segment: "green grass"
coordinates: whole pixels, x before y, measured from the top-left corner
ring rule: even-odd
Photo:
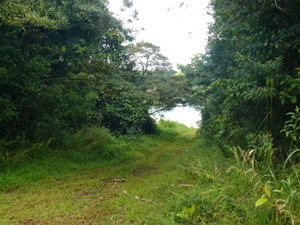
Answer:
[[[283,224],[282,220],[276,222],[275,210],[268,206],[254,207],[256,200],[260,198],[262,194],[260,187],[246,164],[244,166],[233,158],[226,158],[219,149],[202,138],[196,136],[196,130],[171,121],[160,121],[158,135],[134,137],[114,137],[103,130],[86,130],[70,138],[69,151],[55,151],[45,157],[29,160],[0,176],[2,192],[0,194],[0,224],[156,224]]]
[[[189,147],[196,130],[187,128],[183,125],[165,121],[160,124],[159,135],[135,137],[125,137],[117,138],[98,133],[104,131],[88,131],[80,133],[68,144],[70,151],[51,150],[46,155],[35,160],[23,160],[21,164],[1,175],[0,179],[2,191],[0,195],[0,224],[17,224],[24,223],[35,224],[39,223],[44,224],[48,223],[73,224],[89,223],[96,224],[157,224],[164,223],[168,224],[171,219],[167,218],[169,199],[173,196],[173,192],[184,193],[184,188],[178,187],[180,183],[184,182],[185,173],[180,166],[182,159]],[[105,141],[97,142],[92,138],[86,138],[96,134],[97,138],[106,137]],[[120,151],[126,151],[120,156]],[[83,143],[77,139],[84,139]],[[147,202],[152,200],[156,203]]]

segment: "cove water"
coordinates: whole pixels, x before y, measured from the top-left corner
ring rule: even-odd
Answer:
[[[201,115],[200,111],[197,111],[194,107],[188,106],[182,106],[180,105],[176,107],[169,111],[163,111],[159,113],[155,113],[153,116],[153,118],[157,121],[159,121],[160,118],[162,118],[166,120],[177,121],[177,122],[185,124],[188,127],[193,127],[198,128],[199,125],[198,125],[201,121]]]

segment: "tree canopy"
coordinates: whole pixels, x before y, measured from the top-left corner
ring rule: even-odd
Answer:
[[[190,64],[182,67],[194,91],[194,102],[202,106],[203,125],[202,130],[205,135],[217,137],[224,141],[246,141],[249,132],[255,134],[260,131],[271,132],[276,136],[281,134],[280,132],[287,118],[286,114],[294,110],[299,100],[299,87],[300,39],[300,22],[299,13],[300,5],[298,1],[289,1],[277,2],[273,0],[259,1],[247,1],[242,4],[238,1],[213,0],[210,4],[214,21],[210,26],[209,40],[205,55],[196,56]]]
[[[146,124],[153,127],[153,122],[149,118],[148,110],[151,106],[151,100],[146,94],[139,91],[138,87],[128,80],[128,71],[133,71],[127,64],[128,59],[127,48],[125,42],[132,41],[131,31],[123,27],[122,22],[115,18],[107,8],[107,1],[90,1],[32,0],[26,1],[12,0],[0,2],[0,52],[1,56],[0,63],[0,122],[1,128],[0,137],[8,140],[20,137],[28,138],[32,140],[55,137],[59,139],[68,131],[74,131],[90,124],[107,127],[114,131],[125,133],[146,132]]]
[[[160,72],[163,70],[167,71],[168,70],[172,70],[172,66],[170,62],[169,64],[168,58],[160,53],[160,47],[157,46],[151,43],[142,41],[133,46],[130,51],[131,56],[131,60],[134,62],[136,69],[142,72],[142,75],[146,75],[147,73]]]

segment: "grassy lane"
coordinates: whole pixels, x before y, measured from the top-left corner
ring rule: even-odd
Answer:
[[[112,138],[106,131],[97,129],[81,133],[73,138],[69,150],[65,150],[60,153],[55,150],[53,154],[44,153],[46,157],[28,161],[12,170],[0,175],[0,224],[131,224],[162,225],[183,224],[292,224],[288,217],[283,213],[277,216],[274,207],[266,204],[255,208],[255,203],[264,194],[264,184],[261,177],[252,165],[252,160],[243,152],[235,152],[235,157],[224,157],[223,152],[200,137],[195,138],[196,130],[187,128],[183,125],[168,121],[159,124],[159,134],[154,136],[128,137]],[[300,224],[300,219],[295,214],[293,220],[299,222],[293,224]]]
[[[27,186],[0,193],[0,224],[173,224],[175,214],[170,211],[170,203],[179,195],[186,192],[192,186],[194,182],[181,166],[194,156],[189,153],[196,130],[182,127],[178,133],[164,131],[159,137],[143,137],[139,142],[150,142],[150,150],[137,152],[135,159],[121,163],[116,166],[99,166],[85,167],[71,171],[65,174],[59,173],[59,167],[57,174],[40,180]]]

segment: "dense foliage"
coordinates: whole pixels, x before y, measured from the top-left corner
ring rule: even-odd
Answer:
[[[113,130],[142,129],[141,126],[148,116],[149,102],[144,94],[138,91],[138,88],[126,81],[126,50],[124,42],[132,40],[129,30],[123,28],[121,22],[114,18],[106,7],[106,1],[42,1],[22,1],[15,0],[0,2],[0,28],[1,42],[0,49],[1,53],[0,66],[1,79],[0,84],[0,117],[1,129],[0,138],[14,138],[23,134],[30,139],[36,139],[63,135],[66,130],[75,130],[91,123],[99,126],[105,120],[105,124]],[[112,112],[112,104],[115,111],[127,112],[113,119],[121,127],[111,126],[107,115]],[[140,119],[134,128],[125,121],[132,120],[129,116],[137,115]],[[131,95],[126,99],[133,108],[128,107],[124,102],[124,95]]]
[[[18,0],[0,1],[0,67],[0,164],[0,168],[4,168],[37,143],[43,143],[49,140],[52,148],[67,148],[67,140],[70,134],[75,134],[88,126],[104,127],[117,134],[149,134],[157,132],[154,120],[150,116],[150,109],[154,107],[158,110],[173,108],[177,103],[185,101],[185,76],[176,76],[167,58],[160,53],[160,48],[152,43],[144,42],[133,44],[132,30],[125,28],[120,20],[116,19],[107,7],[108,1],[104,0],[83,1],[39,0],[22,1]],[[124,1],[124,8],[133,6],[131,1]]]
[[[210,25],[209,40],[205,54],[194,57],[189,65],[180,66],[181,72],[175,72],[165,56],[161,55],[159,46],[146,42],[132,44],[131,30],[124,28],[122,24],[107,8],[107,0],[64,1],[60,0],[0,0],[0,158],[0,172],[6,172],[39,161],[56,160],[63,164],[66,156],[71,162],[100,162],[114,159],[118,162],[130,159],[132,150],[143,149],[132,136],[116,136],[111,133],[127,134],[156,133],[156,127],[148,111],[154,108],[158,110],[169,109],[180,103],[191,103],[202,110],[202,122],[200,133],[217,141],[222,148],[234,156],[234,162],[225,160],[221,152],[211,149],[209,153],[191,161],[184,166],[195,185],[183,184],[183,187],[196,187],[193,191],[174,204],[173,216],[178,223],[203,223],[226,222],[241,223],[277,224],[299,223],[300,199],[299,195],[300,181],[300,145],[300,110],[299,106],[300,94],[300,2],[292,0],[275,0],[239,1],[211,0],[210,6],[214,22]],[[158,132],[170,141],[175,137],[172,129],[182,127],[175,123],[161,121],[166,132]],[[123,0],[124,7],[132,7],[132,0]],[[6,183],[0,188],[9,190],[13,184]],[[195,153],[203,147],[194,146]],[[184,145],[190,141],[183,137]],[[174,150],[180,154],[183,150]],[[210,183],[212,188],[206,191]]]
[[[185,75],[179,72],[174,71],[171,64],[166,56],[162,55],[160,51],[160,47],[148,42],[140,42],[132,46],[129,50],[129,56],[132,67],[139,71],[139,75],[135,78],[134,83],[143,91],[148,93],[154,101],[153,100],[153,105],[158,111],[171,109],[172,108],[179,104],[185,104],[189,95],[189,87],[187,86],[186,79]]]
[[[210,24],[210,32],[209,41],[205,55],[200,55],[194,58],[191,64],[183,68],[194,90],[194,103],[202,105],[203,124],[202,128],[206,135],[221,138],[224,142],[241,140],[245,141],[249,132],[256,133],[260,131],[270,132],[277,137],[280,133],[287,118],[286,113],[293,111],[299,100],[300,94],[299,90],[300,44],[300,18],[298,13],[300,6],[299,1],[285,1],[277,2],[273,0],[253,1],[247,1],[242,4],[238,1],[233,1],[213,0],[210,5],[213,12],[214,23]]]
[[[122,24],[107,8],[107,1],[69,1],[53,0],[49,1],[39,0],[22,1],[18,0],[0,1],[0,79],[0,167],[3,168],[21,153],[36,143],[51,140],[51,147],[64,147],[69,134],[76,132],[87,126],[103,126],[114,132],[127,134],[152,133],[156,131],[154,121],[150,118],[149,110],[153,104],[151,97],[139,89],[133,79],[137,73],[131,65],[127,43],[133,40],[131,30],[124,28]],[[131,7],[126,3],[124,7]]]
[[[211,0],[210,5],[214,21],[209,28],[209,40],[206,50],[206,54],[196,56],[189,65],[180,67],[187,77],[189,84],[193,91],[192,102],[202,108],[202,125],[200,131],[203,135],[212,138],[221,146],[225,153],[232,152],[240,164],[237,170],[245,172],[243,176],[252,171],[248,184],[256,180],[252,185],[253,195],[258,197],[254,207],[266,207],[268,214],[262,218],[265,224],[294,224],[299,223],[298,213],[300,208],[298,191],[300,186],[299,171],[299,151],[299,110],[300,88],[299,84],[300,68],[300,2],[292,0],[278,1],[274,0],[238,1]],[[247,163],[249,170],[244,170]]]

